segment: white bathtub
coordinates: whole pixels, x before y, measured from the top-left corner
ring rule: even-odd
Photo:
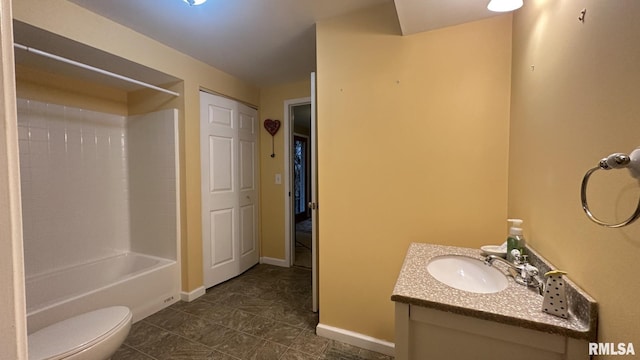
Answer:
[[[26,278],[26,293],[28,332],[31,333],[56,322],[84,312],[111,305],[126,305],[132,310],[134,322],[178,301],[180,290],[180,272],[179,265],[176,261],[131,252],[68,268],[56,272]]]

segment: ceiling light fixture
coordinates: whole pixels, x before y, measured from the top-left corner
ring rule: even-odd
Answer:
[[[491,0],[487,6],[487,9],[494,12],[506,12],[515,10],[523,6],[523,0]]]
[[[183,0],[183,1],[191,6],[195,6],[200,5],[206,2],[208,0]]]

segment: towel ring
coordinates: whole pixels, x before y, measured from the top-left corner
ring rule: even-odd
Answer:
[[[634,150],[630,155],[619,153],[612,154],[607,157],[600,160],[599,165],[587,171],[584,176],[581,187],[581,195],[582,207],[588,218],[592,221],[599,225],[610,228],[620,228],[628,225],[635,221],[640,215],[640,198],[635,211],[628,219],[616,224],[611,224],[600,220],[593,215],[588,206],[586,191],[589,179],[594,172],[598,170],[608,170],[622,168],[628,168],[632,176],[640,181],[640,147]]]

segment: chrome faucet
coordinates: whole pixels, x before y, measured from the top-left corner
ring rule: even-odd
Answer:
[[[515,256],[514,262],[511,262],[501,257],[494,255],[488,255],[484,261],[486,265],[491,266],[497,260],[509,266],[508,271],[517,283],[529,287],[537,288],[540,295],[542,295],[544,290],[544,282],[538,277],[539,271],[537,268],[529,264],[526,258],[526,255],[521,256],[519,252]]]

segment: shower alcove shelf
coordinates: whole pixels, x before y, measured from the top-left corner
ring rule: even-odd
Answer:
[[[178,301],[180,292],[180,248],[178,126],[179,96],[143,88],[139,84],[31,53],[17,46],[15,53],[23,219],[23,234],[28,332],[32,332],[66,318],[105,306],[124,305],[130,308],[136,321]],[[149,84],[158,84],[176,94],[182,91],[182,81],[171,76],[14,20],[15,42]]]

